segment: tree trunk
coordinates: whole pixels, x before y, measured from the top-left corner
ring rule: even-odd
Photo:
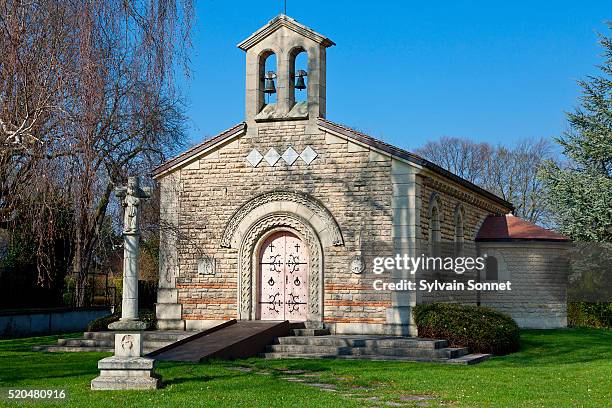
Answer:
[[[85,307],[86,297],[85,295],[87,287],[87,271],[83,267],[82,233],[80,228],[76,227],[75,250],[73,261],[73,278],[75,286],[74,289],[74,306],[79,307]]]
[[[77,307],[83,307],[87,306],[88,302],[86,295],[89,283],[87,278],[91,267],[100,233],[101,228],[104,221],[113,187],[112,183],[108,183],[106,188],[96,209],[92,220],[91,221],[86,217],[82,218],[76,228],[75,247],[75,254],[73,266],[73,275],[75,282],[75,302]],[[88,227],[93,224],[93,227]]]

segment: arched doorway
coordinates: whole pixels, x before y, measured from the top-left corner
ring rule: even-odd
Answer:
[[[277,320],[306,321],[308,317],[309,256],[307,247],[300,237],[290,231],[282,230],[273,233],[263,238],[263,243],[259,246],[258,261],[258,287],[256,318],[263,320]]]

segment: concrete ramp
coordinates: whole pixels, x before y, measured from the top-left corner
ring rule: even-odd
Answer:
[[[216,358],[223,359],[235,359],[252,357],[266,350],[266,346],[273,343],[277,337],[288,336],[292,325],[287,321],[240,321],[232,320],[155,351],[146,356],[157,360],[170,361],[198,362],[208,359]]]

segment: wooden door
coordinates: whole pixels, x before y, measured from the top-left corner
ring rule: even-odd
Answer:
[[[257,318],[263,320],[279,320],[302,321],[307,320],[308,276],[308,255],[304,244],[299,237],[289,232],[283,231],[274,234],[267,238],[262,245],[259,254],[259,289]]]

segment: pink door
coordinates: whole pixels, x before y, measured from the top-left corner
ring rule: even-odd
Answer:
[[[308,277],[308,261],[307,252],[303,243],[296,235],[284,231],[273,234],[264,241],[259,254],[259,268],[260,272],[258,310],[257,317],[262,320],[278,320],[305,321],[307,317]]]

